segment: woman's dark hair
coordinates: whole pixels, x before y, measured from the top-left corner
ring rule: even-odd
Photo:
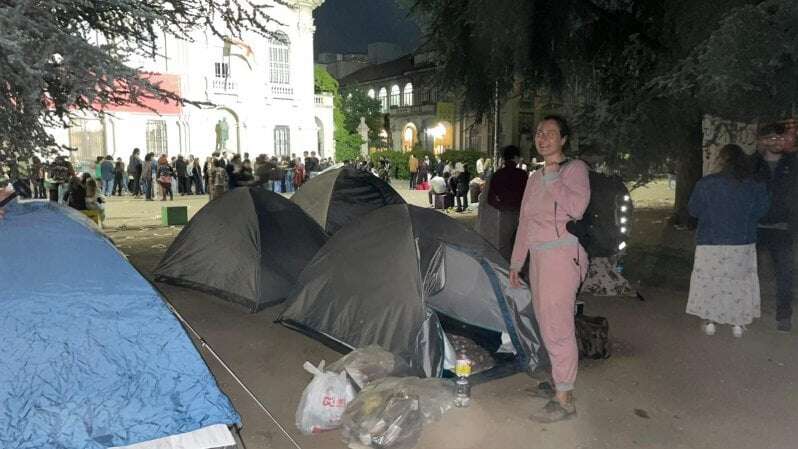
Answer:
[[[571,134],[571,130],[566,119],[560,115],[552,114],[553,115],[548,115],[543,118],[540,122],[548,121],[552,121],[556,122],[560,131],[560,137],[569,137]]]
[[[503,159],[506,161],[511,160],[517,157],[520,157],[521,153],[519,148],[514,145],[507,145],[501,149]]]
[[[752,166],[750,160],[741,147],[735,144],[728,144],[720,149],[718,157],[722,167],[722,172],[730,174],[740,182],[753,176],[753,172]]]

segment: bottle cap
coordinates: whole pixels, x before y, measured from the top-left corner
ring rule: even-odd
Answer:
[[[467,359],[458,359],[455,366],[455,372],[456,376],[461,377],[466,377],[470,376],[471,372],[471,361]]]

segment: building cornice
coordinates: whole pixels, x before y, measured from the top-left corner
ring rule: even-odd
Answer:
[[[294,0],[293,3],[296,6],[302,8],[302,7],[309,8],[313,10],[319,7],[323,4],[325,0]]]

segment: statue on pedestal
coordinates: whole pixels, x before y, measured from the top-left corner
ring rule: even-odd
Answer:
[[[215,148],[215,152],[221,153],[221,152],[226,150],[226,144],[229,137],[229,127],[225,118],[220,119],[215,126],[216,143]]]

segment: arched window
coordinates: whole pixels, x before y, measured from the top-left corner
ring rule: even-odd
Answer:
[[[413,104],[413,87],[412,83],[407,83],[404,88],[403,95],[403,104],[406,106],[412,106]]]
[[[271,84],[290,84],[290,44],[287,35],[280,33],[269,39],[269,53],[270,59],[269,63],[270,77]]]
[[[380,89],[378,98],[380,102],[381,106],[381,111],[384,113],[388,111],[388,104],[387,91],[385,87],[384,87]]]
[[[374,89],[369,89],[367,94],[370,98],[374,99],[376,98],[376,94]]]
[[[400,88],[398,85],[394,85],[391,87],[390,104],[391,107],[396,106],[401,106],[401,93]]]

